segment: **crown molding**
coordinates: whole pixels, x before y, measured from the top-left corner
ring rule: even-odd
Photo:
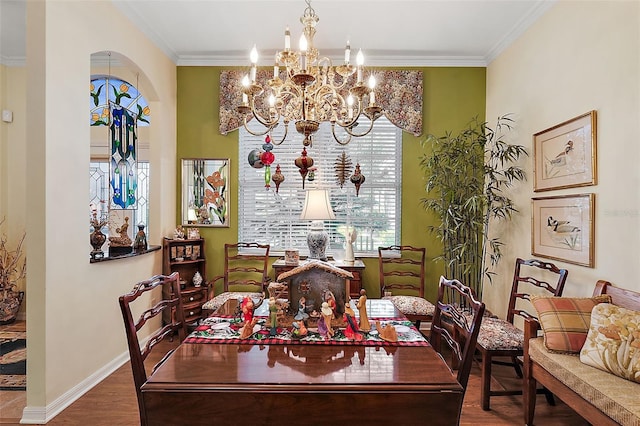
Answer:
[[[366,66],[372,67],[444,67],[448,66],[455,67],[484,67],[488,64],[485,57],[473,56],[446,56],[424,55],[416,53],[408,54],[377,54],[371,52],[367,53]],[[179,55],[177,62],[177,66],[232,66],[249,67],[249,62],[246,53],[236,55],[214,54],[199,54]]]
[[[486,57],[487,65],[491,63],[494,60],[523,34],[524,34],[527,29],[553,6],[557,3],[557,0],[548,0],[541,3],[535,4],[525,16],[521,20],[517,22],[511,30],[489,50]]]
[[[152,43],[160,49],[176,65],[178,61],[178,54],[170,48],[168,43],[162,38],[158,32],[154,30],[152,26],[147,22],[143,16],[136,12],[134,8],[127,2],[113,1],[113,3],[134,25],[150,39]]]

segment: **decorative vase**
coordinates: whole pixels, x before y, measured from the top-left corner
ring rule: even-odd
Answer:
[[[92,259],[98,259],[104,257],[104,253],[101,248],[106,240],[106,236],[105,236],[98,227],[90,235],[90,243],[93,248],[90,254]]]
[[[22,302],[24,298],[24,294],[23,290],[18,292],[8,292],[6,296],[0,301],[0,325],[10,324],[15,321]]]
[[[143,251],[147,250],[148,246],[147,243],[146,235],[144,231],[145,225],[141,223],[141,224],[136,225],[138,226],[138,232],[137,232],[133,246],[133,249],[137,252]]]
[[[203,281],[203,279],[199,271],[196,271],[193,277],[193,280],[192,280],[195,287],[200,287]]]

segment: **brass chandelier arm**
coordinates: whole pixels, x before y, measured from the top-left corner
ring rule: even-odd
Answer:
[[[340,140],[340,139],[336,133],[336,122],[331,121],[331,124],[332,134],[336,142],[341,145],[346,145],[351,141],[352,135],[350,134],[347,135],[346,139],[342,140]]]
[[[284,120],[284,133],[282,137],[279,141],[276,142],[274,139],[272,134],[270,134],[272,141],[270,142],[274,145],[278,146],[282,144],[286,138],[286,137],[288,133],[288,129],[289,121]],[[273,127],[277,127],[277,124],[276,126]]]
[[[370,133],[373,128],[374,120],[370,120],[370,124],[368,128],[365,132],[361,133],[357,133],[352,130],[354,126],[353,125],[349,126],[345,126],[343,127],[347,133],[351,136],[356,137],[360,137],[365,136]]]
[[[244,116],[243,125],[244,127],[247,132],[254,136],[262,136],[270,132],[273,128],[271,127],[266,127],[264,131],[262,132],[255,132],[248,127],[248,124],[247,115]]]
[[[254,96],[250,96],[250,108],[253,115],[259,123],[271,130],[273,128],[278,124],[280,117],[280,112],[275,108],[270,108],[270,110],[275,110],[276,114],[272,120],[268,120],[260,115],[255,107],[255,101]]]

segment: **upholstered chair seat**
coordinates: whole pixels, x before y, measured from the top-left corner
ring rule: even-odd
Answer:
[[[478,346],[482,346],[486,350],[523,350],[524,340],[524,332],[513,325],[513,324],[505,320],[497,318],[484,316],[482,320],[477,342]]]
[[[203,310],[208,310],[215,311],[221,307],[225,302],[231,299],[242,299],[247,296],[251,297],[252,299],[256,300],[263,296],[263,293],[253,292],[224,292],[207,301],[202,307]]]
[[[435,305],[426,299],[417,296],[405,295],[396,295],[394,296],[386,296],[382,299],[390,300],[396,308],[406,316],[414,316],[433,317],[435,309]]]

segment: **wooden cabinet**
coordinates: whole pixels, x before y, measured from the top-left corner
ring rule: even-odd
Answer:
[[[202,311],[202,306],[208,299],[205,251],[205,243],[204,239],[172,239],[164,238],[163,243],[163,274],[168,275],[174,272],[178,272],[180,277],[180,285],[185,317],[186,322],[190,324],[197,322],[201,317]],[[196,286],[193,279],[197,271],[202,278],[201,286]],[[169,292],[170,288],[166,288],[162,291]],[[166,323],[171,318],[164,318]]]
[[[351,263],[346,263],[342,261],[330,261],[331,264],[352,273],[353,277],[350,281],[349,286],[349,296],[353,299],[358,299],[360,296],[360,291],[362,288],[362,280],[361,276],[362,272],[365,268],[363,261],[358,259]],[[294,268],[299,265],[291,265],[285,263],[284,259],[278,259],[273,263],[272,267],[274,270],[274,279],[276,280],[279,275]],[[300,264],[304,264],[305,261],[301,261]]]

